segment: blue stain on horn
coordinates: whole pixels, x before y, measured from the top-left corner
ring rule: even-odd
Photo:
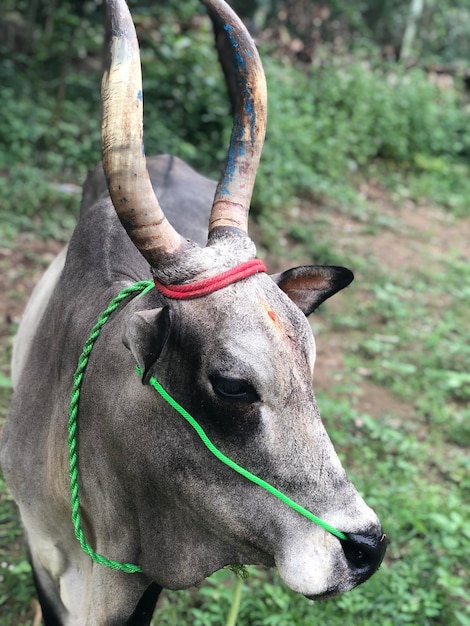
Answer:
[[[227,196],[231,196],[229,186],[233,179],[236,173],[236,163],[237,157],[243,157],[246,151],[245,148],[245,142],[243,138],[243,127],[239,118],[239,115],[236,115],[229,148],[228,152],[226,165],[223,177],[219,185],[219,192]]]
[[[248,71],[246,61],[246,57],[252,57],[252,51],[245,51],[245,56],[240,50],[240,46],[233,32],[233,27],[229,24],[225,24],[224,28],[232,48],[233,70],[238,79],[242,93],[243,111],[235,115],[233,127],[224,175],[219,185],[219,192],[228,196],[230,195],[229,186],[236,174],[236,168],[237,158],[243,157],[247,149],[246,142],[244,138],[244,125],[243,120],[244,114],[249,119],[251,144],[255,144],[256,112],[253,99],[247,78]]]
[[[256,112],[252,95],[248,84],[247,77],[248,71],[245,56],[252,57],[252,51],[245,51],[245,55],[239,51],[239,43],[233,33],[233,27],[229,24],[225,24],[224,29],[226,32],[232,48],[235,74],[239,77],[243,95],[244,109],[248,117],[250,117],[250,138],[253,143],[255,140]]]

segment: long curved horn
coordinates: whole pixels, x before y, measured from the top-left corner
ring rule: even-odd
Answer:
[[[233,68],[240,91],[239,104],[235,112],[232,132],[226,165],[215,195],[209,226],[209,236],[215,228],[222,226],[236,227],[247,234],[248,222],[248,215],[254,183],[265,136],[267,108],[267,97],[265,76],[256,46],[241,20],[223,0],[202,0],[213,20],[219,23],[224,30],[231,45]]]
[[[143,109],[140,58],[137,37],[129,10],[124,0],[106,0],[111,32],[111,58],[108,70],[104,75],[102,85],[102,141],[103,167],[112,201],[121,222],[135,245],[153,267],[166,258],[178,257],[186,243],[166,219],[153,190],[147,169],[143,143]]]

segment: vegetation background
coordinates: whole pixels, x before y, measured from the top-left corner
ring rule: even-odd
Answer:
[[[381,517],[392,542],[381,571],[362,587],[326,603],[313,603],[288,591],[275,573],[251,568],[240,608],[238,626],[344,625],[383,626],[470,626],[470,454],[470,350],[468,316],[470,301],[470,104],[470,0],[232,0],[231,5],[243,16],[259,45],[268,80],[270,106],[267,138],[253,201],[252,233],[272,271],[305,262],[346,264],[356,272],[354,286],[323,307],[313,321],[319,352],[315,384],[326,425],[353,481]],[[0,430],[11,395],[9,364],[12,339],[26,298],[41,272],[68,237],[78,214],[80,185],[88,169],[100,159],[99,100],[103,34],[101,2],[89,0],[3,0],[0,25]],[[146,151],[175,153],[208,175],[219,175],[230,131],[228,97],[214,50],[210,23],[196,0],[156,2],[134,0],[130,3],[141,43],[144,82]],[[0,624],[10,626],[38,623],[38,614],[17,511],[0,474]],[[223,570],[197,590],[162,594],[158,624],[219,625],[225,622],[233,587],[233,573]]]

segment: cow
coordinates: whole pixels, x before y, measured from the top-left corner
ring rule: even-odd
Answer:
[[[379,520],[349,481],[322,423],[312,387],[316,345],[307,318],[320,304],[352,281],[352,273],[343,267],[305,266],[269,276],[247,232],[248,210],[266,127],[266,85],[256,46],[238,18],[223,0],[202,0],[212,18],[228,35],[239,93],[226,165],[218,184],[203,177],[179,159],[166,155],[145,159],[142,140],[142,92],[138,43],[125,0],[106,0],[111,36],[110,65],[103,79],[102,161],[85,182],[79,220],[67,248],[51,265],[33,293],[18,332],[13,357],[14,394],[1,441],[1,462],[6,480],[20,511],[45,624],[69,626],[149,625],[161,589],[184,589],[198,584],[223,566],[251,564],[276,567],[287,587],[310,598],[326,598],[357,586],[375,573],[384,556],[386,541]],[[91,333],[111,302],[116,303],[86,354],[86,369],[78,369]],[[221,462],[184,415],[184,410],[231,466]],[[235,469],[235,465],[275,488],[285,499]],[[80,396],[71,409],[74,384]],[[73,413],[75,432],[69,431]],[[299,509],[317,516],[312,520]],[[168,397],[156,391],[159,384]]]

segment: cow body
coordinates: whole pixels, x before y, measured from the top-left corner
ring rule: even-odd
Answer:
[[[101,165],[90,173],[84,188],[80,220],[69,246],[53,262],[30,300],[15,341],[12,372],[15,393],[2,441],[2,466],[9,485],[20,507],[35,573],[65,625],[83,591],[78,570],[91,570],[91,564],[74,537],[68,504],[70,500],[67,451],[67,419],[71,380],[83,345],[98,316],[120,289],[135,282],[151,278],[149,266],[133,245],[118,220],[107,191]],[[148,160],[152,181],[170,218],[181,233],[203,245],[207,237],[207,223],[216,183],[198,174],[179,159],[163,156]],[[121,574],[98,568],[97,575],[105,574],[106,583],[103,587],[109,595],[109,605],[115,605],[118,597],[127,605],[127,593],[116,593],[115,585],[108,578],[122,579],[126,589],[136,583],[138,593],[131,601],[132,610],[149,583],[138,581],[141,577]],[[110,380],[102,402],[106,405],[116,392],[115,387],[119,374]],[[123,511],[111,525],[127,527],[129,511]],[[131,381],[141,386],[131,357],[127,372]],[[124,403],[140,404],[140,397],[128,397]],[[86,624],[82,613],[76,624]],[[192,189],[196,195],[187,197],[187,189]],[[18,463],[17,451],[21,450],[22,463]],[[111,349],[108,355],[111,364],[114,357]],[[122,615],[122,607],[116,607],[117,615]],[[109,519],[103,521],[110,533]],[[112,322],[104,332],[112,332]],[[44,497],[38,503],[38,492]],[[95,617],[97,624],[106,623]],[[93,446],[93,455],[96,451],[97,441]],[[95,587],[94,576],[89,582]]]
[[[215,183],[198,175],[181,161],[165,156],[148,161],[151,182],[166,217],[183,239],[173,238],[156,263],[144,244],[138,251],[134,233],[132,242],[115,212],[116,204],[128,203],[127,197],[110,200],[101,168],[92,172],[85,186],[80,218],[66,252],[57,260],[35,292],[19,331],[14,353],[14,396],[1,443],[0,458],[6,479],[19,506],[26,533],[37,587],[46,623],[70,626],[149,624],[160,588],[180,589],[199,584],[206,576],[228,564],[276,565],[287,586],[310,597],[327,597],[363,582],[377,569],[385,551],[379,520],[349,482],[322,424],[311,387],[316,348],[306,317],[317,305],[351,281],[349,272],[341,268],[298,268],[273,277],[261,272],[197,299],[170,300],[156,289],[123,302],[104,327],[92,351],[82,385],[78,421],[81,514],[84,533],[95,551],[117,561],[138,564],[142,573],[127,574],[98,564],[82,551],[71,523],[67,428],[71,386],[80,353],[99,315],[122,288],[153,277],[168,284],[192,282],[214,276],[255,258],[255,247],[241,227],[211,226],[206,248],[207,222],[230,222]],[[189,425],[145,382],[154,375],[173,397],[196,418],[215,445],[230,457],[348,536],[344,543],[218,461],[203,445]],[[206,5],[225,5],[218,0],[206,0]]]

